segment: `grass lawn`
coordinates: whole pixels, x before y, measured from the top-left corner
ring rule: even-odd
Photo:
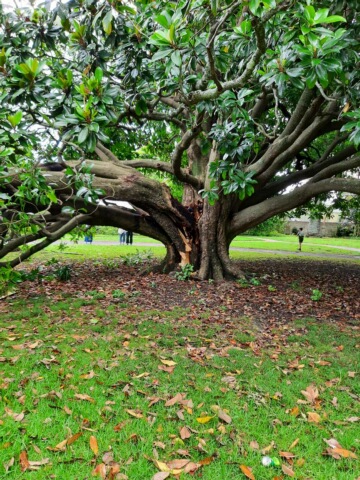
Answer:
[[[223,305],[215,312],[201,306],[201,296],[196,298],[196,284],[188,291],[194,295],[194,308],[146,309],[137,306],[140,289],[105,291],[100,287],[66,294],[59,283],[55,295],[40,285],[31,289],[31,297],[9,297],[0,307],[0,412],[0,478],[8,479],[65,480],[103,478],[129,480],[166,478],[155,473],[178,466],[178,477],[170,474],[169,478],[210,480],[245,479],[249,467],[257,480],[268,480],[289,478],[319,480],[356,480],[360,475],[359,461],[353,458],[360,453],[359,405],[360,340],[358,325],[319,322],[311,318],[298,319],[290,324],[271,323],[265,328]],[[280,460],[280,466],[266,467],[260,462],[265,453]],[[325,442],[335,438],[343,449],[334,450]],[[149,279],[148,288],[161,288]],[[183,473],[187,468],[194,474]]]

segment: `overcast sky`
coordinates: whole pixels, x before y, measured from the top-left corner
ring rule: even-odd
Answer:
[[[12,8],[14,9],[17,7],[24,7],[29,6],[32,4],[36,6],[40,5],[45,3],[45,0],[0,0],[7,8],[11,10]],[[51,2],[51,0],[50,0],[50,4]]]

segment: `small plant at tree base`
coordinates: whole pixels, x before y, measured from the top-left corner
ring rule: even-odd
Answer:
[[[123,261],[124,264],[130,266],[135,266],[146,262],[147,261],[151,260],[153,257],[153,252],[150,250],[146,250],[148,251],[141,252],[137,250],[136,254],[132,254],[126,255]]]
[[[274,285],[269,285],[268,287],[268,291],[271,292],[275,292],[277,290],[276,287],[272,286]]]
[[[262,284],[261,283],[260,280],[254,277],[252,279],[251,277],[250,284],[254,286],[258,286]]]
[[[193,266],[194,265],[188,264],[182,266],[180,271],[176,272],[175,271],[175,276],[176,280],[182,281],[186,281],[189,280],[194,269]]]
[[[69,266],[65,265],[60,267],[54,271],[54,274],[58,280],[63,281],[68,281],[71,277],[71,270]]]
[[[241,278],[237,280],[237,283],[241,286],[239,287],[245,288],[249,287],[249,285],[248,281],[244,278]]]
[[[117,289],[112,291],[112,297],[117,299],[121,299],[125,298],[126,294],[121,290]]]
[[[102,299],[106,297],[106,294],[102,292],[96,291],[98,290],[95,290],[87,292],[87,295],[92,297],[94,299]]]
[[[320,290],[316,289],[313,289],[312,292],[311,299],[314,301],[318,301],[322,298],[323,294]]]

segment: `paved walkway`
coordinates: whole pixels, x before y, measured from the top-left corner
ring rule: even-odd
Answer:
[[[333,248],[337,248],[343,250],[354,251],[359,252],[359,255],[334,254],[330,253],[312,253],[304,251],[299,252],[298,250],[291,251],[287,250],[276,250],[255,248],[230,247],[230,251],[235,251],[250,252],[270,254],[279,255],[301,256],[319,258],[337,259],[341,259],[360,260],[360,249],[349,247],[336,247],[332,245],[327,245],[313,244],[307,243],[307,245],[322,246]],[[164,245],[157,243],[140,243],[134,242],[133,245],[135,247],[143,246],[148,247],[161,247]],[[119,242],[97,241],[96,242],[96,238],[93,243],[96,245],[100,245],[119,246]],[[271,242],[276,241],[267,239],[266,242]],[[297,244],[292,244],[296,249]]]

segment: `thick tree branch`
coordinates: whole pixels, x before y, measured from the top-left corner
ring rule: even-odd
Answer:
[[[332,179],[321,180],[316,183],[308,183],[292,191],[292,192],[268,199],[258,204],[245,209],[234,216],[229,226],[229,238],[231,239],[240,233],[276,215],[293,209],[302,205],[312,198],[322,193],[333,191],[339,191],[360,194],[360,181],[355,179],[347,178],[330,178]]]

